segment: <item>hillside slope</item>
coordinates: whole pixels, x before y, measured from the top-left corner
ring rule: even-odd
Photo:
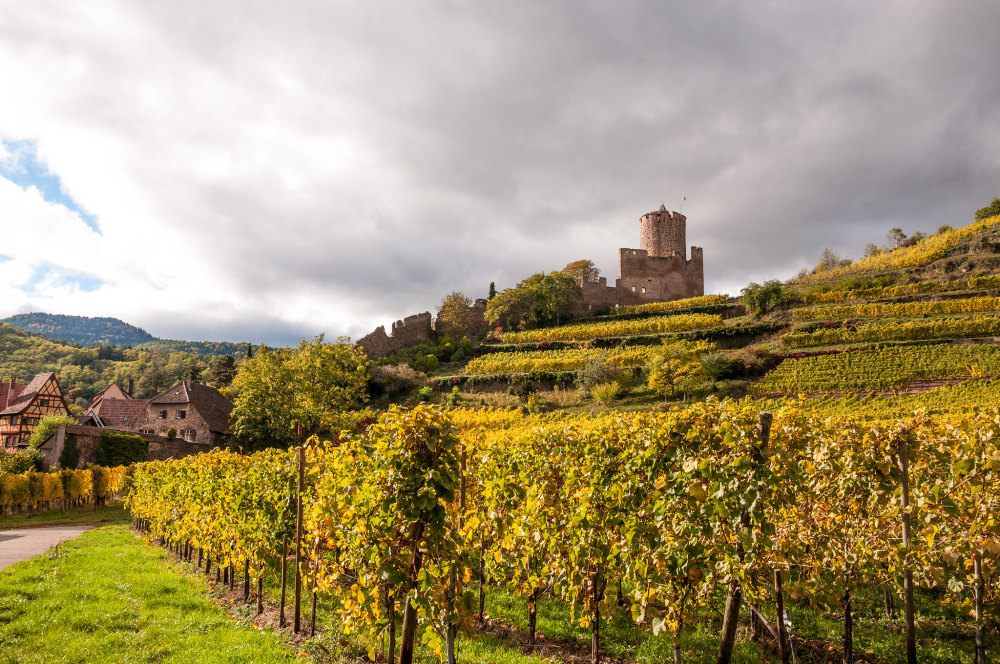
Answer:
[[[128,346],[155,340],[153,336],[146,331],[116,318],[106,317],[90,317],[36,312],[11,316],[2,321],[28,331],[40,334],[51,340],[66,341],[84,346],[101,345]]]
[[[651,310],[574,321],[561,326],[508,332],[476,348],[472,360],[442,365],[428,383],[442,393],[451,393],[447,402],[505,406],[524,404],[533,409],[598,411],[655,409],[711,396],[761,399],[765,408],[779,407],[770,400],[797,399],[801,408],[829,415],[863,411],[877,417],[925,408],[939,413],[963,411],[977,404],[1000,400],[1000,217],[992,217],[958,228],[943,225],[937,233],[864,259],[804,275],[783,284],[769,282],[777,297],[755,316],[736,300],[717,295],[708,308],[702,299],[680,300]]]

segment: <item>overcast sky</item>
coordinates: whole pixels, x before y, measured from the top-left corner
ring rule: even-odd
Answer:
[[[663,203],[688,215],[688,243],[704,248],[706,292],[737,293],[747,282],[787,278],[816,263],[824,246],[856,259],[867,242],[882,243],[889,227],[934,232],[941,224],[964,225],[1000,191],[1000,2],[955,0],[878,2],[430,1],[368,2],[14,1],[0,5],[0,317],[28,311],[119,317],[159,337],[291,344],[316,334],[361,336],[379,325],[434,307],[453,289],[484,298],[491,280],[501,289],[579,258],[593,259],[613,283],[619,247],[638,247],[638,217]]]

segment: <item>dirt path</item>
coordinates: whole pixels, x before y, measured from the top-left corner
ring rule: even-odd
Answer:
[[[24,529],[0,530],[0,570],[20,561],[25,560],[46,552],[56,545],[73,538],[92,528],[92,526],[75,526],[71,527],[39,527]]]

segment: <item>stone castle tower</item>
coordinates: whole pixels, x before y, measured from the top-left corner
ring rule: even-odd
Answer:
[[[684,256],[686,252],[686,217],[678,212],[667,211],[662,203],[659,210],[645,214],[640,219],[640,248],[646,251],[649,257],[666,257],[674,255]]]
[[[703,250],[699,247],[691,247],[691,257],[687,259],[686,228],[686,217],[678,212],[669,211],[662,204],[659,209],[641,216],[639,220],[640,249],[619,248],[619,269],[615,286],[608,286],[605,278],[583,284],[585,311],[591,312],[607,307],[673,300],[704,295]]]

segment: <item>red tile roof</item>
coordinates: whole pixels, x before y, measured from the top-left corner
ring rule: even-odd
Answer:
[[[132,429],[145,414],[149,401],[136,399],[120,399],[104,398],[101,403],[98,416],[104,427],[116,429]]]
[[[0,411],[0,415],[4,415],[19,414],[29,406],[40,390],[44,387],[46,383],[53,379],[55,375],[53,372],[39,373],[28,383],[16,398],[4,410]]]
[[[132,397],[116,383],[111,383],[109,386],[94,396],[91,402],[85,410],[93,410],[100,415],[101,411],[101,403],[106,399],[132,399]]]

